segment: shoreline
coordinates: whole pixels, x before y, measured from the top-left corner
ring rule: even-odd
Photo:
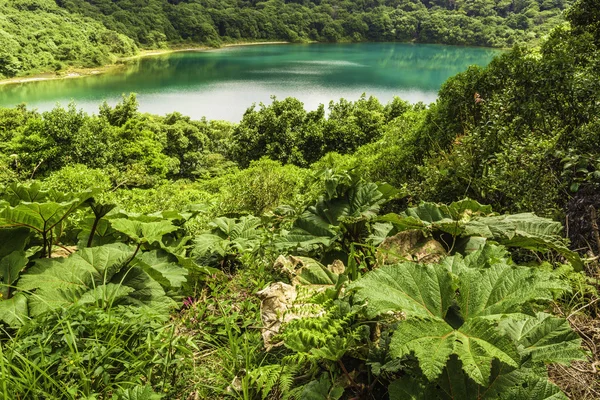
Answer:
[[[165,49],[141,50],[137,55],[119,58],[112,64],[88,68],[83,68],[71,67],[59,73],[52,72],[48,72],[0,80],[0,87],[4,85],[19,84],[41,81],[60,80],[86,77],[111,72],[115,72],[121,69],[125,69],[128,62],[144,58],[158,56],[180,52],[198,52],[218,50],[230,47],[255,46],[262,45],[277,45],[290,44],[293,42],[283,41],[267,41],[265,42],[244,42],[223,44],[221,47],[212,47],[201,45],[186,47],[174,47]],[[475,47],[488,49],[492,50],[505,51],[509,49],[474,46],[457,46],[460,47]],[[421,43],[405,42],[408,44],[425,44],[438,45],[430,43]],[[305,43],[317,43],[311,41]],[[391,43],[400,43],[398,42],[388,42]]]
[[[91,68],[79,68],[71,67],[59,74],[51,72],[37,74],[0,80],[0,86],[5,85],[54,80],[71,79],[97,75],[115,71],[126,68],[126,62],[144,58],[180,52],[184,52],[216,50],[231,47],[266,45],[288,44],[291,42],[283,41],[270,41],[268,42],[256,42],[223,44],[223,46],[217,48],[205,46],[199,46],[180,48],[175,48],[151,50],[141,50],[136,56],[125,57],[119,58],[115,63]]]

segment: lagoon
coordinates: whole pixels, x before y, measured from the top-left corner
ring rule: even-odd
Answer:
[[[485,67],[499,51],[494,49],[399,43],[357,43],[353,44],[279,44],[229,47],[214,50],[178,52],[133,60],[117,71],[73,79],[63,79],[0,85],[0,107],[11,107],[21,103],[41,111],[50,110],[58,104],[65,106],[72,101],[87,112],[97,112],[99,104],[106,100],[110,105],[116,104],[123,94],[137,93],[141,111],[163,115],[176,111],[196,119],[203,118],[239,121],[246,109],[254,103],[269,103],[272,95],[282,99],[289,96],[301,99],[307,109],[316,109],[318,105],[341,99],[356,100],[363,94],[376,96],[384,103],[397,96],[414,103],[421,101],[427,103],[435,101],[438,91],[445,80],[474,64]]]

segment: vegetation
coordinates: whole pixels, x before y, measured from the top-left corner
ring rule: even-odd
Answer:
[[[119,58],[134,55],[139,51],[134,41],[127,36],[105,28],[101,23],[89,18],[73,14],[57,6],[54,1],[38,0],[17,0],[0,3],[0,79],[36,73],[59,71],[69,66],[82,67],[93,67],[113,63]]]
[[[291,1],[276,0],[260,1],[178,1],[152,0],[143,2],[66,0],[57,1],[33,0],[11,0],[0,5],[0,79],[40,72],[61,70],[67,66],[90,67],[114,62],[118,58],[136,53],[138,48],[162,48],[173,45],[198,44],[217,46],[229,42],[280,40],[295,42],[311,41],[328,42],[351,41],[392,41],[499,47],[509,47],[516,43],[537,41],[563,22],[563,11],[569,3],[565,0],[472,1],[458,0],[384,0],[361,2],[347,0]]]
[[[598,194],[600,161],[598,16],[592,0],[579,0],[567,14],[569,26],[557,26],[538,48],[515,47],[485,68],[473,67],[445,82],[434,105],[409,104],[397,98],[385,106],[372,97],[334,102],[308,113],[297,99],[273,99],[272,104],[250,107],[239,124],[192,119],[175,113],[162,117],[138,112],[135,96],[125,96],[118,106],[101,105],[97,115],[87,115],[73,105],[43,113],[21,107],[0,110],[0,398],[130,399],[229,398],[254,399],[600,399],[598,289],[600,245]],[[111,4],[103,12],[105,25],[116,21]],[[289,2],[281,8],[311,6]],[[268,11],[267,3],[247,6]],[[459,1],[446,7],[467,7]]]

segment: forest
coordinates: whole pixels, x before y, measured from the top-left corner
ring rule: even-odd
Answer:
[[[259,1],[227,0],[216,1],[208,0],[175,1],[159,0],[97,0],[7,0],[0,3],[0,79],[55,71],[60,72],[73,67],[92,67],[110,64],[138,53],[139,49],[156,49],[172,47],[206,46],[217,47],[226,43],[268,41],[311,42],[388,41],[469,45],[507,48],[519,43],[535,43],[545,36],[555,27],[564,23],[563,11],[569,4],[568,0],[374,0],[367,1],[333,0],[298,1],[276,0]]]
[[[308,112],[297,98],[274,99],[268,104],[250,105],[239,123],[191,119],[177,112],[162,116],[139,112],[135,94],[126,94],[117,106],[100,105],[97,114],[84,113],[74,104],[41,113],[26,107],[0,108],[0,399],[265,399],[513,400],[600,399],[600,284],[600,10],[594,0],[578,0],[564,13],[565,22],[556,26],[536,45],[517,44],[484,67],[473,66],[445,82],[434,104],[411,104],[397,97],[385,105],[372,96],[334,101]],[[120,3],[63,4],[68,10],[82,9],[83,21],[102,8],[102,25],[117,29],[124,46],[146,45],[123,22],[127,16],[112,8]],[[461,9],[467,2],[422,3],[429,10]],[[402,2],[371,2],[362,9],[403,8]],[[287,2],[284,7],[326,8],[331,3]],[[221,7],[222,3],[169,3],[169,7]],[[238,9],[268,9],[266,4],[238,2]],[[335,3],[340,10],[363,2]]]

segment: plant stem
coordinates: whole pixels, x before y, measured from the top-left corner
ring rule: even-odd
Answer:
[[[337,361],[344,374],[349,381],[352,386],[355,387],[356,387],[356,385],[354,381],[346,369],[344,364],[343,363],[339,358]]]
[[[98,223],[99,223],[100,218],[97,217],[99,216],[95,216],[95,219],[91,229],[89,238],[87,244],[87,248],[92,247],[93,238],[94,238]]]
[[[597,253],[600,254],[600,233],[597,221],[597,216],[595,207],[592,205],[589,206],[590,212],[592,229],[594,238],[596,242],[597,248]]]

